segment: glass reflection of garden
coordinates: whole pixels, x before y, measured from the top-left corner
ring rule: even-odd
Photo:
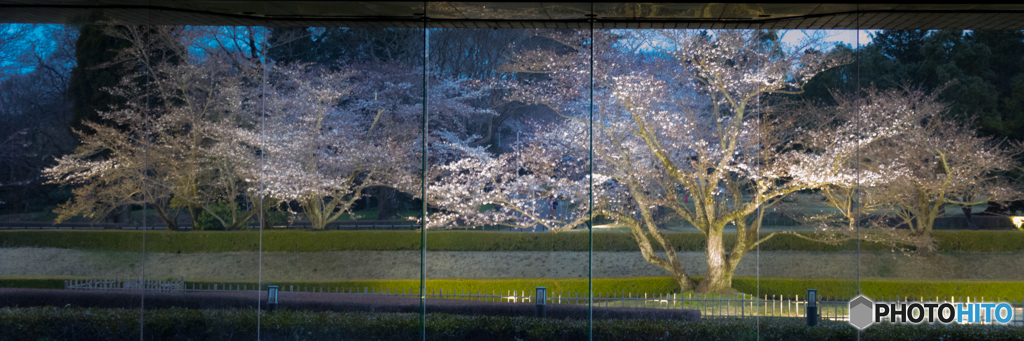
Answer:
[[[312,338],[403,339],[420,337],[419,313],[426,309],[426,338],[476,339],[473,329],[500,328],[490,338],[585,339],[590,332],[597,338],[734,335],[741,339],[777,327],[783,338],[826,336],[803,326],[807,289],[818,289],[824,319],[846,320],[846,301],[859,293],[882,301],[1014,301],[1022,319],[1024,235],[1010,218],[1020,212],[1020,126],[1024,116],[1024,33],[1017,31],[874,31],[860,44],[848,38],[862,32],[742,30],[574,30],[145,26],[106,22],[82,26],[0,24],[0,135],[0,230],[0,284],[5,307],[0,312],[6,332],[61,338],[17,324],[21,315],[84,326],[91,322],[50,308],[23,308],[60,302],[119,326],[110,335],[150,332],[153,338],[310,333]],[[966,337],[1023,337],[1021,327],[977,326],[955,331]],[[537,287],[546,287],[547,319],[533,319]],[[270,284],[280,289],[280,312],[263,313]],[[857,338],[857,331],[843,322],[829,322],[840,339]],[[925,337],[951,331],[938,325],[912,330]],[[866,330],[864,335],[881,339],[897,325]],[[127,309],[144,309],[144,322],[122,313]],[[588,326],[588,304],[596,321]]]

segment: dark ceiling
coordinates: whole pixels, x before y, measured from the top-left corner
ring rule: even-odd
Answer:
[[[659,2],[448,2],[348,1],[191,1],[161,0],[143,1],[121,0],[50,0],[34,1],[0,0],[0,22],[45,23],[83,23],[105,18],[138,23],[213,25],[366,26],[422,27],[424,12],[431,27],[563,28],[589,27],[588,16],[593,12],[597,28],[728,28],[809,29],[1024,29],[1024,5],[974,4],[845,4],[823,3],[681,3]]]

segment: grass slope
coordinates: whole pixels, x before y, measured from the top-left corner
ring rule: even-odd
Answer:
[[[871,297],[914,297],[934,300],[948,297],[997,298],[1019,301],[1024,295],[1024,282],[994,281],[909,281],[878,279],[861,279],[860,284],[863,295]],[[428,292],[437,293],[443,289],[445,294],[466,293],[503,293],[512,291],[531,292],[537,287],[546,287],[550,295],[586,295],[588,284],[587,278],[517,278],[513,279],[428,279],[426,285]],[[857,295],[857,281],[848,279],[818,278],[812,279],[735,277],[732,285],[737,291],[761,297],[806,295],[807,289],[818,289],[819,296],[845,299]],[[311,291],[380,292],[384,290],[413,293],[419,290],[419,279],[402,280],[303,281],[283,281],[263,284],[263,288],[269,284],[277,285],[284,290],[294,287],[296,291]],[[679,293],[679,288],[672,277],[635,277],[631,278],[594,278],[594,292],[600,295],[633,295]],[[37,276],[0,276],[0,287],[62,289],[66,279],[86,279],[82,277]],[[236,281],[222,281],[215,279],[190,279],[185,281],[188,287],[201,286],[208,288],[215,284],[220,288],[244,286],[255,287],[256,282]],[[698,281],[702,278],[695,276]]]
[[[369,250],[377,251],[420,250],[420,233],[416,231],[265,231],[262,235],[262,248],[260,248],[260,233],[255,231],[206,232],[138,231],[13,231],[0,231],[0,247],[44,247],[141,252],[144,238],[147,251],[169,253],[208,253],[237,251],[304,252]],[[428,231],[427,251],[588,251],[588,240],[586,232],[537,233],[473,231]],[[934,231],[939,251],[994,252],[1024,252],[1024,232],[1012,230],[1000,231]],[[835,245],[811,241],[791,235],[778,235],[761,244],[760,251],[846,251],[858,249],[855,241],[849,241]],[[594,251],[638,251],[638,246],[630,234],[615,232],[594,232]],[[703,251],[707,239],[700,233],[666,233],[678,251]],[[884,251],[890,248],[879,244],[865,242],[861,244],[861,251]],[[726,234],[726,249],[730,248],[735,239],[734,234]]]

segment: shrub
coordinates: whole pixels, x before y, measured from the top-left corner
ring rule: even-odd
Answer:
[[[996,281],[920,281],[873,279],[861,279],[860,286],[862,294],[869,297],[915,297],[933,301],[937,296],[941,299],[950,296],[963,298],[972,296],[972,300],[983,297],[987,300],[994,298],[1019,300],[1024,294],[1024,282]],[[769,278],[761,277],[760,282],[760,294],[765,295],[805,296],[807,289],[817,289],[820,296],[852,297],[857,295],[857,281],[852,279],[818,278]],[[733,286],[736,290],[747,293],[758,293],[757,279],[752,277],[736,277]]]
[[[524,290],[530,293],[537,287],[546,287],[548,295],[553,297],[561,294],[566,298],[577,295],[581,297],[586,296],[589,281],[585,278],[476,278],[474,279],[427,279],[426,287],[429,293],[450,295],[471,293],[490,294],[504,294],[515,291],[521,294]],[[336,292],[379,292],[383,289],[393,292],[413,293],[418,291],[420,283],[418,279],[384,279],[380,280],[315,281],[275,281],[271,283],[264,283],[263,288],[268,284],[278,285],[283,290]],[[679,292],[679,286],[672,277],[632,277],[628,278],[594,278],[594,291],[601,295],[636,295]],[[195,285],[209,287],[214,284],[236,286],[242,285],[255,286],[253,282],[209,280],[211,281],[186,281],[186,285],[191,288]]]
[[[198,340],[256,339],[257,329],[262,339],[345,340],[410,340],[420,338],[420,318],[418,314],[402,313],[349,313],[294,311],[281,311],[274,313],[259,313],[255,310],[210,310],[164,309],[146,310],[141,324],[138,309],[42,308],[0,308],[0,340],[50,340],[69,339],[92,340],[138,340],[141,327],[144,340]],[[858,340],[858,332],[846,322],[823,321],[816,327],[807,327],[802,318],[763,318],[759,319],[711,319],[695,322],[644,320],[615,320],[593,321],[593,340],[618,340],[631,341],[666,340]],[[527,340],[588,340],[588,322],[583,320],[519,317],[474,316],[426,314],[424,328],[428,340],[480,341]],[[1024,328],[1008,326],[878,324],[861,333],[862,339],[884,341],[907,340],[1024,340]]]
[[[984,252],[1017,252],[1024,251],[1024,232],[1017,230],[995,230],[993,231],[933,231],[933,235],[938,242],[938,250],[943,251]]]
[[[1024,282],[998,281],[920,281],[877,279],[872,278],[860,280],[861,291],[865,296],[917,297],[932,298],[957,297],[1017,299],[1024,297]],[[427,291],[435,293],[442,289],[447,294],[505,292],[526,290],[531,292],[537,287],[546,287],[549,296],[559,295],[587,295],[587,278],[486,278],[481,279],[427,279]],[[805,296],[808,289],[817,289],[820,296],[838,297],[852,297],[857,295],[857,281],[853,279],[819,278],[776,278],[734,277],[733,288],[742,293],[761,296]],[[594,292],[598,295],[633,295],[679,293],[679,288],[673,277],[654,277],[594,278]],[[411,293],[419,288],[419,280],[364,280],[358,281],[306,282],[298,281],[273,282],[286,290],[290,285],[299,288],[325,288],[361,292],[365,289],[372,290],[386,287],[396,291],[407,290]],[[702,276],[692,276],[697,281],[701,281]],[[246,283],[233,282],[225,284],[237,285]]]
[[[212,230],[221,231],[226,230],[229,226],[225,226],[211,214],[205,210],[201,210],[199,216],[196,220],[196,226],[192,226],[197,230]],[[218,200],[218,202],[207,207],[222,218],[229,219],[231,212],[231,203],[226,201]]]
[[[27,288],[50,289],[64,289],[64,280],[78,277],[50,276],[0,276],[0,287],[7,288]]]
[[[952,296],[959,301],[966,297],[991,299],[996,298],[1018,300],[1024,296],[1024,282],[994,281],[918,281],[875,279],[861,279],[860,286],[865,296],[888,297],[946,298]],[[504,294],[511,291],[532,292],[537,287],[546,287],[549,296],[555,297],[560,294],[567,298],[577,296],[586,297],[588,283],[586,278],[479,278],[475,279],[427,279],[427,290],[431,293],[458,294],[475,293],[490,294]],[[806,296],[806,289],[817,289],[821,297],[851,297],[857,295],[857,282],[853,279],[819,278],[776,278],[734,277],[733,288],[742,293],[761,296]],[[417,292],[419,288],[419,279],[322,281],[275,281],[261,285],[264,290],[268,284],[278,285],[282,290],[340,292],[378,292],[383,289],[393,292]],[[629,277],[625,278],[594,278],[594,291],[598,297],[626,295],[637,296],[672,293],[679,293],[679,288],[673,277]],[[63,288],[65,277],[0,276],[0,287],[15,288],[35,288],[58,289]],[[228,286],[235,288],[242,286],[254,287],[257,283],[250,281],[189,280],[185,282],[189,289],[200,285],[207,289],[216,284],[221,288]],[[698,282],[702,276],[694,276]]]
[[[42,306],[97,308],[135,308],[140,306],[142,296],[136,291],[16,289],[2,289],[0,293],[0,306],[17,306],[21,307]],[[284,293],[279,298],[280,309],[310,311],[415,313],[420,311],[420,302],[417,296],[375,295],[296,294]],[[196,309],[253,309],[263,304],[255,295],[246,292],[208,291],[185,294],[152,292],[146,294],[145,305],[147,309],[169,309],[173,308]],[[431,313],[444,313],[462,315],[495,316],[534,316],[536,310],[533,304],[521,302],[511,302],[496,298],[488,301],[443,299],[429,301],[428,308]],[[594,319],[648,319],[696,321],[700,319],[700,312],[690,309],[646,309],[639,307],[608,307],[594,306],[592,310]],[[547,316],[555,318],[587,319],[590,310],[587,305],[567,304],[552,304],[547,307]]]

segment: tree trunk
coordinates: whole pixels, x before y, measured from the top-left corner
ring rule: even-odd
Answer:
[[[397,199],[397,192],[395,189],[386,187],[377,187],[374,191],[374,196],[376,197],[378,205],[378,213],[377,220],[394,220],[398,218],[398,210],[400,204]]]
[[[924,239],[920,242],[923,244],[923,249],[919,249],[918,252],[925,254],[929,254],[938,250],[932,238],[933,225],[937,214],[933,213],[922,216],[917,218],[918,237]]]
[[[962,206],[961,208],[965,216],[967,224],[967,227],[971,229],[977,229],[974,225],[971,220],[972,206]]]
[[[203,210],[199,205],[187,204],[187,210],[190,216],[193,231],[194,230],[199,230],[200,225],[199,222],[199,218],[203,211]]]
[[[164,223],[169,231],[178,231],[179,229],[177,222],[177,217],[171,217],[162,207],[154,205],[154,210],[156,211],[157,215]]]
[[[685,292],[695,290],[697,284],[687,275],[686,275],[684,271],[679,272],[674,272],[672,273],[680,287],[681,292]]]
[[[111,219],[113,223],[127,224],[130,222],[131,206],[129,203],[129,205],[125,205],[118,208],[110,215],[112,219]]]
[[[723,240],[723,231],[724,227],[712,227],[709,231],[706,248],[707,266],[706,274],[697,287],[696,292],[703,293],[733,293],[732,287],[733,267],[728,260],[724,249]]]
[[[315,195],[314,197],[305,201],[303,207],[305,214],[310,221],[312,230],[324,230],[326,226],[326,215],[323,211],[321,207],[323,204],[323,198]]]

